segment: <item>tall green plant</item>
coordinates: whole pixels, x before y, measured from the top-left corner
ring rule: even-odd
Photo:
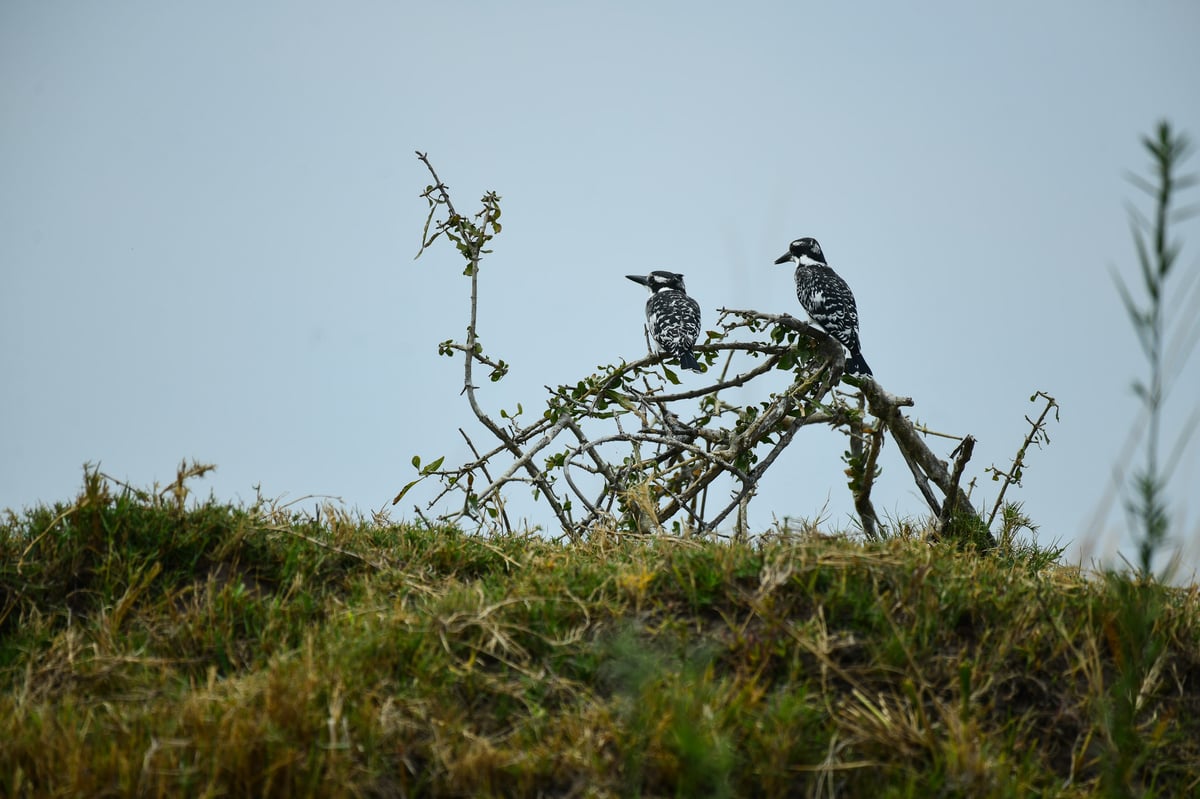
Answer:
[[[1135,208],[1130,209],[1131,227],[1140,268],[1141,284],[1146,294],[1140,301],[1119,274],[1114,273],[1114,279],[1147,361],[1148,378],[1134,381],[1133,390],[1145,406],[1145,464],[1132,475],[1132,495],[1127,504],[1127,510],[1138,528],[1138,565],[1143,575],[1151,576],[1154,556],[1166,542],[1169,524],[1166,487],[1182,441],[1166,463],[1160,458],[1162,407],[1170,388],[1169,377],[1165,370],[1167,321],[1164,307],[1169,296],[1167,281],[1179,259],[1181,244],[1171,240],[1170,225],[1189,213],[1172,210],[1178,192],[1195,184],[1196,177],[1179,175],[1180,166],[1193,149],[1186,135],[1172,130],[1168,121],[1159,122],[1154,136],[1143,136],[1143,145],[1152,158],[1152,175],[1149,180],[1133,175],[1129,180],[1154,199],[1153,217],[1149,219]]]
[[[1142,141],[1153,162],[1150,180],[1131,175],[1131,181],[1155,200],[1151,218],[1130,207],[1131,226],[1145,297],[1139,301],[1123,279],[1113,276],[1147,362],[1148,377],[1135,381],[1132,388],[1144,405],[1145,461],[1131,477],[1131,495],[1126,505],[1132,524],[1138,529],[1138,574],[1135,578],[1111,570],[1106,577],[1114,608],[1103,621],[1115,657],[1116,673],[1107,687],[1107,695],[1097,706],[1107,750],[1100,786],[1102,795],[1119,799],[1157,793],[1145,785],[1152,750],[1148,745],[1146,703],[1158,679],[1171,634],[1164,626],[1166,603],[1163,586],[1156,584],[1152,561],[1168,539],[1169,513],[1166,492],[1169,477],[1187,436],[1180,438],[1172,455],[1164,461],[1160,453],[1163,406],[1172,384],[1167,362],[1167,334],[1170,328],[1166,304],[1176,290],[1174,281],[1169,290],[1167,282],[1177,264],[1182,245],[1170,239],[1170,225],[1184,215],[1171,209],[1179,191],[1195,183],[1195,178],[1179,176],[1180,163],[1190,154],[1190,141],[1164,121]]]

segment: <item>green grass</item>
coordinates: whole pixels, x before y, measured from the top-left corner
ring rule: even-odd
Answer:
[[[842,538],[780,532],[751,543],[595,535],[584,544],[557,544],[532,536],[478,538],[455,530],[369,522],[327,508],[318,520],[269,506],[186,505],[182,479],[160,494],[121,489],[90,471],[75,502],[9,515],[0,527],[0,796],[868,796],[872,797],[1189,796],[1200,789],[1200,594],[1116,576],[1088,576],[1055,563],[1053,553],[1007,544],[989,556],[909,536],[868,544]]]

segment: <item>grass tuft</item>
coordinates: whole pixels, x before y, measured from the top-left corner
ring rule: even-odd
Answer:
[[[1200,594],[1117,574],[1091,577],[1057,563],[1058,550],[1041,549],[1016,532],[1033,528],[1017,506],[1004,507],[999,548],[989,555],[915,534],[870,543],[785,529],[748,542],[610,535],[572,545],[528,535],[477,537],[452,529],[366,521],[329,507],[310,517],[261,502],[245,508],[206,501],[186,508],[185,474],[164,492],[134,491],[89,470],[74,502],[8,514],[0,534],[0,795],[271,796],[973,796],[1191,795],[1200,782]]]

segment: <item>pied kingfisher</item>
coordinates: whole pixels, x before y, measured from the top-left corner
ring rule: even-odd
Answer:
[[[702,371],[692,349],[700,332],[700,308],[697,302],[687,295],[682,274],[665,271],[654,271],[647,275],[627,275],[628,279],[646,286],[652,294],[646,305],[646,316],[648,329],[658,351],[678,357],[681,367],[695,371]]]
[[[861,376],[873,374],[861,353],[858,316],[855,299],[846,282],[829,267],[818,242],[809,236],[792,241],[787,252],[775,260],[776,264],[795,262],[795,283],[798,299],[810,318],[832,337],[846,347],[851,354],[846,367],[848,374]]]

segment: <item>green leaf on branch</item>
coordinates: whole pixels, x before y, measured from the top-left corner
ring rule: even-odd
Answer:
[[[422,478],[418,478],[418,479],[411,481],[405,485],[392,501],[392,505],[399,503],[408,492],[412,488],[420,482]]]

